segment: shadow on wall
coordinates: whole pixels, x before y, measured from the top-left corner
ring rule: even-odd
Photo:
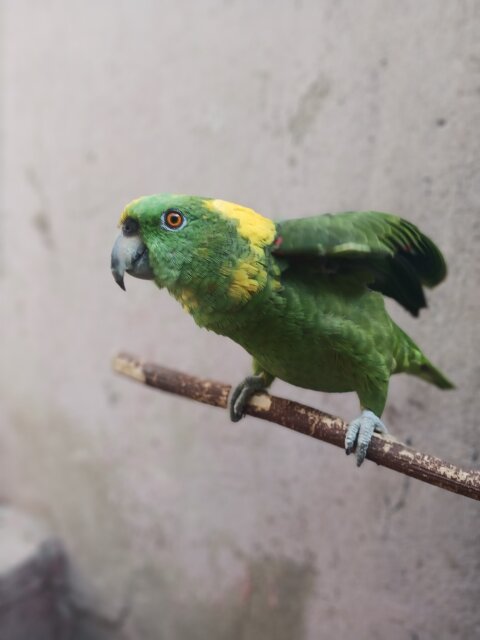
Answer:
[[[81,590],[61,543],[51,537],[41,538],[38,522],[33,530],[39,539],[35,545],[27,536],[24,525],[31,519],[14,511],[5,510],[4,521],[11,534],[22,541],[20,561],[6,571],[0,570],[0,640],[113,640],[119,637],[158,640],[165,637],[180,640],[234,640],[274,638],[280,640],[302,639],[306,635],[304,626],[305,608],[310,600],[316,575],[313,556],[308,556],[301,562],[279,556],[264,555],[247,563],[244,577],[220,596],[207,602],[205,596],[193,596],[180,589],[166,566],[163,572],[157,568],[142,573],[142,585],[131,591],[131,596],[116,618],[108,618],[95,609],[95,603],[83,601]],[[151,614],[137,620],[133,614],[139,604]],[[3,531],[2,543],[8,537]],[[130,632],[128,627],[131,623],[135,629]]]
[[[135,620],[135,632],[145,640],[157,640],[163,636],[180,640],[246,640],[263,640],[268,637],[277,640],[301,639],[306,637],[305,620],[306,608],[313,593],[316,574],[313,557],[308,556],[300,562],[282,556],[264,555],[248,563],[244,578],[220,597],[208,600],[200,596],[193,599],[186,594],[183,601],[178,600],[177,590],[170,585],[168,578],[159,578],[159,572],[152,570],[150,576],[141,575],[154,587],[146,594],[145,589],[139,590],[143,602],[141,607],[134,606],[134,610],[151,611],[143,620],[156,620],[158,624],[156,630],[141,620]],[[129,619],[124,630],[128,638]],[[144,602],[147,597],[151,602]]]

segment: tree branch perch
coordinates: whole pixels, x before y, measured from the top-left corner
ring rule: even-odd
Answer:
[[[366,458],[376,463],[422,481],[464,496],[480,501],[480,471],[465,471],[436,457],[416,451],[388,436],[373,435]],[[123,353],[114,358],[113,368],[116,372],[149,386],[217,407],[226,408],[231,386],[199,378],[144,361],[130,355]],[[273,422],[298,432],[343,448],[347,424],[341,419],[296,402],[262,393],[254,395],[247,407],[246,413],[252,416]]]

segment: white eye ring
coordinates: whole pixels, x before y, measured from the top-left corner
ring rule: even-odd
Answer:
[[[162,213],[161,218],[161,226],[164,230],[171,231],[178,231],[182,229],[186,224],[187,220],[185,216],[181,211],[177,209],[171,208]]]

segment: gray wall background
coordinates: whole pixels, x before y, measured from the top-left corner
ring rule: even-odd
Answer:
[[[480,637],[480,516],[478,504],[367,463],[360,471],[338,450],[250,418],[233,427],[223,412],[149,391],[112,375],[109,359],[122,348],[173,367],[236,383],[249,370],[249,358],[233,343],[198,329],[175,302],[148,283],[130,280],[126,296],[115,286],[109,271],[109,254],[122,206],[137,195],[165,191],[211,195],[243,203],[277,219],[364,207],[391,211],[413,220],[443,247],[451,270],[447,282],[430,295],[430,307],[417,322],[392,305],[394,317],[459,386],[445,394],[410,377],[393,379],[385,418],[393,435],[465,467],[478,466],[479,298],[480,186],[480,3],[473,1],[328,0],[264,3],[236,0],[63,2],[59,0],[5,0],[1,6],[1,200],[0,261],[1,357],[0,496],[35,513],[64,540],[74,563],[84,608],[97,610],[103,631],[121,639],[291,639],[344,638],[406,640]],[[276,382],[274,391],[351,419],[357,412],[355,397],[314,394]]]

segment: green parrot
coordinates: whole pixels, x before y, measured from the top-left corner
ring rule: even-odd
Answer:
[[[438,248],[410,222],[392,215],[372,211],[327,214],[276,223],[249,208],[217,199],[167,194],[142,197],[128,204],[120,219],[121,232],[112,249],[111,268],[115,281],[124,289],[124,274],[154,281],[159,288],[166,288],[193,317],[198,325],[230,338],[242,346],[253,358],[253,374],[245,378],[234,390],[228,403],[232,421],[240,420],[251,394],[268,388],[276,377],[297,386],[327,392],[356,392],[361,406],[361,415],[349,425],[345,442],[346,453],[356,452],[357,465],[362,465],[374,430],[385,434],[386,428],[380,418],[385,406],[390,375],[403,372],[414,375],[445,390],[454,386],[426,357],[421,350],[390,318],[385,308],[383,295],[392,297],[416,317],[426,303],[423,288],[436,286],[446,275],[446,264]]]

